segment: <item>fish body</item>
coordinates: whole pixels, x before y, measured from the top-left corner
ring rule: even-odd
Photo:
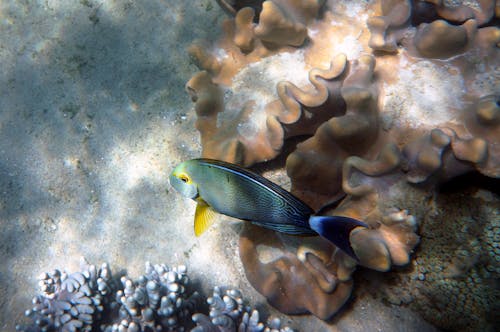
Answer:
[[[306,204],[289,192],[263,177],[236,165],[220,161],[208,159],[192,159],[178,165],[172,172],[169,178],[171,185],[184,196],[193,199],[198,203],[195,216],[195,233],[198,237],[210,226],[216,213],[222,214],[251,222],[259,226],[292,235],[320,235],[328,239],[352,256],[356,257],[349,243],[349,233],[356,227],[362,226],[367,227],[364,223],[348,217],[314,216],[314,211]]]

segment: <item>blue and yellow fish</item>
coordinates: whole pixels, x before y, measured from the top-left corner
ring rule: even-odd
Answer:
[[[352,257],[357,259],[349,241],[349,234],[355,227],[368,227],[365,223],[348,217],[340,216],[316,216],[310,207],[289,192],[263,177],[233,164],[209,159],[194,159],[179,164],[172,172],[169,178],[171,185],[184,196],[197,202],[194,224],[195,235],[199,236],[212,224],[217,213],[248,221],[265,228],[292,235],[319,235],[327,239]]]

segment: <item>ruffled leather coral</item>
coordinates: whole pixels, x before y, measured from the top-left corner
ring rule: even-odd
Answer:
[[[395,52],[403,44],[409,53],[420,57],[445,59],[462,53],[469,49],[474,43],[478,28],[485,25],[494,17],[495,9],[495,1],[487,0],[479,1],[478,6],[471,4],[453,4],[440,0],[430,1],[410,0],[381,0],[381,15],[371,17],[367,22],[371,34],[369,46],[374,50],[385,52]],[[416,32],[414,29],[410,23],[416,24]]]
[[[262,157],[273,158],[276,154],[276,150],[281,146],[282,128],[271,117],[265,126],[266,131],[260,131],[248,138],[241,134],[238,130],[238,124],[250,121],[249,118],[252,114],[252,104],[247,104],[244,109],[240,110],[236,117],[223,124],[222,131],[218,125],[218,113],[223,112],[223,92],[211,79],[208,73],[204,71],[194,76],[187,84],[187,88],[196,104],[195,110],[198,116],[196,123],[196,128],[201,132],[201,138],[204,143],[203,148],[203,156],[205,157],[224,160],[244,164],[250,164],[257,161],[247,152],[250,150]]]
[[[478,0],[475,4],[467,3],[466,1],[462,2],[456,2],[440,0],[425,0],[419,2],[426,2],[434,5],[434,9],[439,16],[449,21],[454,22],[461,23],[474,18],[478,23],[478,25],[483,25],[491,20],[495,13],[495,0]]]
[[[236,17],[235,21],[237,29],[235,36],[235,44],[248,46],[248,42],[242,44],[238,43],[238,39],[243,35],[249,36],[243,40],[248,40],[252,36],[268,46],[273,47],[288,45],[293,46],[299,46],[303,44],[307,36],[307,24],[318,15],[318,11],[324,4],[325,0],[303,0],[299,1],[281,0],[262,1],[262,9],[257,11],[258,19],[255,19],[254,9],[250,7],[244,8],[236,13]],[[242,51],[248,51],[252,48],[246,47]],[[255,26],[251,24],[254,20],[258,22]]]
[[[369,45],[372,49],[387,52],[394,52],[398,49],[398,44],[404,36],[404,30],[410,25],[411,9],[411,4],[409,0],[391,0],[387,1],[382,1],[381,6],[382,15],[368,18],[367,24],[371,32],[371,37],[369,43]]]
[[[349,64],[349,73],[342,85],[341,94],[346,104],[346,110],[341,110],[341,115],[333,117],[319,127],[314,136],[298,145],[296,150],[287,159],[287,172],[292,181],[292,191],[296,193],[300,192],[302,197],[306,197],[310,188],[314,188],[313,199],[305,199],[310,205],[317,209],[326,202],[317,199],[316,194],[324,195],[326,200],[333,199],[341,195],[343,161],[352,154],[362,154],[370,150],[372,144],[376,141],[379,128],[378,121],[376,100],[377,92],[373,90],[372,82],[375,59],[371,56],[365,56]]]
[[[360,261],[353,259],[320,238],[296,240],[246,225],[240,239],[240,255],[249,282],[277,308],[286,313],[311,313],[323,319],[331,318],[349,298],[353,286],[352,275],[358,264],[381,272],[408,264],[419,239],[416,232],[425,212],[426,191],[422,190],[467,172],[476,171],[491,177],[500,177],[498,76],[499,56],[500,28],[491,25],[492,2],[480,1],[478,7],[471,8],[463,2],[453,7],[450,2],[438,1],[381,0],[374,5],[364,3],[354,15],[358,20],[336,19],[342,12],[342,4],[307,1],[252,1],[251,7],[236,7],[243,2],[233,1],[234,18],[224,24],[226,35],[214,48],[195,46],[189,51],[202,70],[186,86],[196,104],[197,127],[201,134],[203,156],[237,163],[247,166],[274,158],[281,152],[285,139],[296,136],[309,135],[287,158],[286,170],[291,180],[292,192],[322,214],[347,216],[363,220],[370,227],[354,229],[349,240]],[[359,31],[354,40],[362,45],[360,55],[325,54],[325,36],[331,36],[345,22],[354,22],[348,32]]]
[[[246,277],[254,287],[268,299],[269,303],[285,314],[294,314],[311,313],[324,320],[328,319],[341,308],[349,298],[352,290],[353,284],[352,280],[340,280],[337,275],[337,265],[334,254],[334,247],[322,241],[313,240],[309,242],[310,248],[290,248],[289,243],[290,239],[280,239],[279,235],[274,232],[258,229],[259,237],[255,238],[256,226],[246,225],[240,239],[240,256],[245,268]],[[277,252],[278,258],[269,262],[265,261],[265,251],[260,248],[265,246],[269,250]],[[302,260],[297,257],[297,250],[302,251]]]
[[[239,11],[244,8],[247,7],[254,9],[257,13],[257,15],[259,14],[262,9],[262,3],[265,1],[261,0],[216,0],[219,5],[223,9],[229,14],[233,16]]]
[[[220,103],[221,97],[225,93],[223,85],[229,84],[236,74],[247,66],[258,61],[263,54],[269,58],[278,51],[277,47],[288,45],[299,46],[304,42],[306,36],[306,24],[310,23],[323,5],[324,1],[265,1],[257,24],[252,23],[254,10],[249,6],[237,11],[234,21],[226,23],[227,35],[222,43],[232,56],[230,60],[217,58],[214,54],[208,52],[200,45],[194,45],[188,50],[197,63],[204,71],[196,75],[187,83],[186,88],[196,103],[195,107],[198,115],[197,127],[202,136],[203,156],[248,165],[273,158],[279,153],[285,137],[299,134],[312,133],[319,124],[330,116],[328,112],[308,121],[308,131],[301,126],[294,130],[293,125],[285,131],[282,124],[291,124],[301,119],[301,109],[297,104],[303,102],[312,108],[324,104],[327,99],[332,103],[339,103],[339,98],[334,94],[330,96],[321,81],[334,79],[342,73],[346,58],[342,56],[333,59],[329,69],[312,69],[309,73],[309,81],[318,92],[306,95],[298,87],[287,81],[277,83],[277,94],[271,91],[272,99],[267,103],[256,100],[250,100],[242,105],[237,105],[238,109],[228,109],[228,106]]]
[[[405,211],[397,211],[384,216],[374,228],[368,229],[359,228],[353,231],[350,241],[353,248],[360,260],[360,265],[379,271],[388,271],[393,265],[400,266],[404,266],[410,262],[410,254],[420,239],[416,234],[416,222],[414,217],[410,215]]]
[[[408,180],[413,183],[430,182],[442,182],[458,175],[476,170],[490,177],[500,177],[500,159],[499,152],[500,126],[499,116],[500,112],[499,102],[500,98],[494,95],[489,95],[481,98],[464,111],[464,123],[460,125],[451,125],[447,128],[435,129],[420,139],[416,140],[405,146],[404,153],[408,162]]]
[[[273,0],[269,1],[255,1],[247,6],[242,7],[240,4],[231,6],[224,5],[224,8],[229,8],[228,11],[232,12],[231,8],[234,8],[235,23],[234,43],[244,52],[249,52],[253,50],[255,45],[258,41],[267,47],[274,48],[288,45],[297,47],[302,45],[307,37],[307,25],[317,16],[320,9],[324,4],[325,0],[303,0],[299,1],[285,0]],[[235,9],[240,7],[240,11]]]
[[[475,20],[470,20],[459,26],[454,26],[443,20],[437,20],[428,24],[422,23],[418,28],[414,38],[414,43],[416,48],[421,56],[429,58],[447,58],[462,52],[465,51],[474,37],[477,29],[477,24]]]

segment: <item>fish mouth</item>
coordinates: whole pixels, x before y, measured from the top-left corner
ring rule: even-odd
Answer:
[[[175,189],[174,183],[176,178],[173,172],[169,175],[169,183],[171,187]]]

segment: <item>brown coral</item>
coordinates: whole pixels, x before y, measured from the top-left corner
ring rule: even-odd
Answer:
[[[227,13],[233,16],[234,16],[238,13],[237,12],[246,7],[254,9],[259,14],[262,9],[262,4],[265,0],[216,0],[220,7],[224,9]]]
[[[387,1],[382,1],[381,6],[382,15],[369,18],[367,24],[370,30],[371,34],[369,45],[374,50],[389,52],[395,52],[397,49],[399,41],[403,38],[405,29],[409,26],[411,14],[411,5],[409,0],[391,0]]]
[[[302,45],[307,37],[307,25],[311,20],[317,16],[320,9],[324,4],[325,0],[308,0],[304,1],[290,0],[272,0],[270,1],[257,2],[248,7],[236,6],[232,6],[222,3],[222,7],[233,13],[234,11],[236,32],[234,38],[235,43],[244,52],[248,52],[252,51],[257,40],[270,48],[274,48],[288,45],[296,47]],[[253,24],[254,20],[258,23]]]
[[[332,257],[333,247],[318,239],[312,240],[311,245],[320,251],[321,258],[307,249],[303,256],[303,261],[298,259],[296,252],[290,250],[289,244],[285,246],[276,233],[267,231],[258,230],[259,236],[255,238],[256,226],[246,225],[240,239],[240,256],[245,268],[246,275],[251,284],[268,299],[269,303],[282,312],[289,314],[311,313],[324,320],[328,319],[341,308],[350,296],[353,284],[352,280],[340,281],[336,274],[336,262],[330,258],[325,259],[324,257]],[[267,250],[278,251],[278,257],[268,262],[262,252],[262,246],[268,246]],[[289,243],[289,238],[284,241]]]
[[[497,130],[500,123],[500,106],[499,104],[500,100],[500,96],[489,95],[484,97],[480,99],[476,108],[476,118],[478,122],[484,125],[490,127],[494,127],[491,129]]]
[[[461,2],[438,0],[423,0],[435,5],[435,9],[439,16],[449,21],[456,22],[464,22],[470,19],[475,19],[480,26],[483,25],[491,20],[495,13],[495,0],[479,0],[476,2],[469,2],[465,1]]]
[[[277,84],[277,99],[255,109],[256,102],[250,101],[239,110],[232,110],[224,109],[221,102],[223,91],[205,71],[196,75],[185,85],[196,104],[195,108],[198,114],[197,127],[201,134],[203,146],[203,156],[248,165],[264,160],[272,159],[278,154],[285,136],[293,136],[312,133],[325,120],[342,111],[344,102],[340,96],[340,81],[346,65],[346,59],[344,55],[338,55],[332,61],[329,68],[323,70],[315,68],[309,71],[308,78],[315,90],[306,92],[289,81],[282,81]],[[225,119],[221,120],[221,111],[228,114]],[[261,119],[256,123],[250,117]],[[300,126],[294,126],[296,122],[300,122]],[[236,113],[231,116],[230,112]],[[201,97],[205,95],[208,99]]]
[[[481,0],[477,6],[473,3],[451,3],[447,1],[423,1],[415,0],[411,2],[404,0],[381,0],[381,15],[371,17],[367,23],[371,33],[369,45],[373,50],[387,52],[395,52],[399,44],[403,44],[410,54],[428,58],[448,58],[462,53],[473,46],[478,28],[490,22],[494,15],[495,9],[495,1],[487,0]],[[415,33],[411,27],[410,22],[418,26]]]
[[[255,46],[255,43],[253,31],[253,21],[255,16],[255,12],[251,7],[247,7],[240,10],[237,14],[235,18],[235,30],[233,39],[236,46],[240,48],[242,52],[247,53],[253,50]]]
[[[312,85],[318,89],[317,97],[310,96],[301,98],[300,88],[289,82],[279,83],[277,95],[272,91],[266,91],[263,100],[253,100],[243,101],[237,97],[233,98],[221,108],[214,108],[207,104],[198,104],[204,98],[197,98],[198,92],[202,93],[208,89],[218,98],[224,94],[228,95],[229,90],[224,91],[224,86],[238,79],[238,75],[244,75],[241,71],[251,64],[266,66],[267,62],[288,61],[285,54],[276,54],[278,47],[286,45],[300,46],[306,37],[306,25],[316,16],[325,1],[287,1],[265,1],[257,24],[253,23],[254,10],[250,6],[237,11],[234,22],[226,24],[227,35],[223,43],[231,53],[232,59],[217,57],[200,45],[195,45],[190,48],[190,53],[200,67],[210,73],[210,77],[203,80],[207,87],[189,81],[186,87],[197,104],[196,109],[203,117],[198,119],[197,126],[202,135],[203,156],[247,165],[274,158],[279,152],[285,135],[282,123],[296,122],[300,117],[296,107],[289,110],[285,107],[298,103],[290,100],[289,93],[312,107],[325,101],[329,97],[319,80],[332,80],[344,70],[342,60],[334,60],[333,66],[328,70],[313,69],[309,74]],[[310,122],[310,133],[327,117],[328,113],[318,119]],[[293,134],[293,126],[287,129],[287,136],[305,133],[303,130]],[[268,56],[265,60],[259,58],[264,54]],[[262,76],[261,73],[254,72],[256,76]],[[278,95],[283,102],[280,106]],[[255,77],[257,85],[260,78]],[[275,51],[271,51],[267,48],[272,47]]]
[[[371,83],[375,64],[374,58],[370,56],[365,56],[351,64],[348,75],[344,81],[341,90],[341,94],[346,103],[346,110],[344,114],[333,117],[318,128],[314,136],[298,145],[296,150],[287,159],[287,172],[293,183],[292,191],[300,194],[313,207],[318,208],[326,202],[337,197],[341,196],[342,170],[344,160],[351,155],[359,155],[365,153],[377,138],[378,130],[378,121],[376,101],[376,94]],[[317,198],[307,198],[309,188],[314,188],[314,197],[319,194],[324,196],[324,200],[317,200]]]
[[[429,203],[424,204],[427,208],[420,231],[422,238],[419,248],[410,266],[402,271],[390,272],[384,281],[375,283],[371,286],[372,294],[380,293],[381,299],[396,305],[403,304],[416,311],[428,321],[446,330],[476,331],[496,331],[499,317],[498,305],[500,300],[500,290],[497,283],[500,273],[500,250],[496,247],[500,234],[500,224],[498,213],[499,196],[484,189],[470,188],[460,192],[442,193],[431,198]]]
[[[420,55],[429,58],[446,58],[463,52],[470,45],[470,41],[473,40],[477,29],[477,24],[475,20],[470,20],[459,26],[452,25],[443,20],[437,20],[429,24],[424,23],[419,26],[414,38],[414,43]]]
[[[486,175],[493,177],[500,177],[500,170],[499,149],[498,144],[500,129],[498,118],[498,97],[491,95],[479,99],[472,107],[467,107],[464,111],[464,124],[459,126],[455,125],[445,128],[432,130],[429,135],[424,135],[421,139],[413,141],[404,148],[404,154],[408,161],[408,181],[416,183],[429,181],[436,182],[442,182],[456,176],[473,170],[477,170]]]
[[[198,127],[201,132],[204,156],[248,165],[273,158],[279,154],[285,139],[299,135],[313,135],[297,146],[287,159],[286,170],[292,182],[292,192],[323,214],[346,216],[364,220],[370,227],[356,229],[350,234],[351,245],[359,258],[358,263],[320,238],[295,240],[272,233],[263,237],[261,232],[243,231],[240,244],[240,254],[249,282],[280,310],[289,313],[310,312],[323,319],[331,317],[348,298],[352,288],[352,274],[358,264],[381,272],[408,264],[412,253],[419,240],[416,231],[426,193],[413,183],[433,185],[474,170],[493,177],[500,177],[498,78],[487,73],[498,73],[500,29],[490,26],[482,27],[491,17],[489,4],[482,0],[479,7],[472,9],[462,3],[454,7],[452,20],[450,2],[430,1],[381,0],[380,9],[367,4],[359,11],[336,20],[344,4],[328,4],[320,22],[313,22],[323,2],[303,1],[264,1],[260,14],[256,7],[236,10],[234,19],[225,23],[226,35],[216,50],[193,48],[192,53],[209,75],[188,84],[188,89],[197,101]],[[327,54],[329,37],[347,32],[355,35],[357,56]],[[367,33],[361,17],[367,13],[371,16],[368,23],[371,34]],[[368,43],[375,52],[371,55],[360,53],[368,50]],[[346,30],[338,27],[347,22],[349,26]],[[275,254],[272,259],[266,258],[270,251]]]
[[[419,237],[415,234],[416,230],[416,222],[414,217],[408,215],[406,211],[400,211],[389,214],[382,219],[377,228],[371,229],[358,228],[352,232],[350,241],[353,248],[360,260],[360,265],[379,271],[388,271],[392,265],[403,266],[409,263],[411,254],[414,248],[419,241]]]

